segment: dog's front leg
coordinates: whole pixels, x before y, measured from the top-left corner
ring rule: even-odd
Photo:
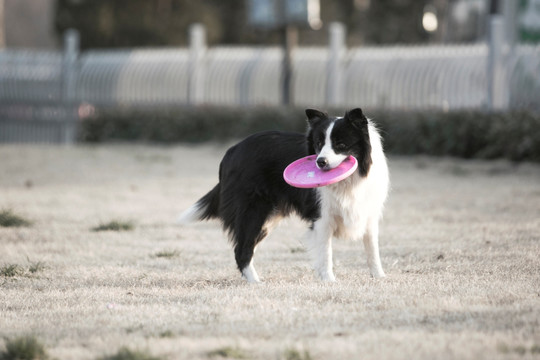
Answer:
[[[336,281],[333,271],[332,248],[332,240],[331,231],[327,223],[320,219],[315,223],[309,240],[308,249],[312,257],[315,271],[322,280],[332,282]]]
[[[373,219],[369,221],[367,231],[363,238],[364,245],[367,257],[368,264],[371,274],[375,278],[380,278],[385,277],[380,258],[379,251],[379,241],[378,237],[379,233],[378,224],[378,219]]]

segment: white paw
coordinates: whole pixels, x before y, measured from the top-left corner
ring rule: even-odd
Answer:
[[[243,269],[242,273],[242,277],[248,281],[246,282],[253,283],[261,283],[261,281],[255,269],[251,263],[250,265]]]
[[[385,271],[380,270],[376,270],[378,271],[371,271],[371,274],[373,278],[378,279],[385,278],[386,276],[384,272]]]
[[[334,274],[332,273],[334,272],[319,272],[318,274],[320,279],[324,282],[336,282],[336,279]]]

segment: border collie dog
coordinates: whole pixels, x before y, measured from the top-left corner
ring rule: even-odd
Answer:
[[[233,244],[236,262],[242,276],[250,282],[260,282],[259,277],[253,265],[253,257],[257,246],[280,219],[292,213],[311,223],[307,247],[313,259],[316,273],[323,281],[335,281],[332,262],[332,237],[363,241],[371,274],[375,278],[385,277],[380,261],[378,244],[379,224],[389,185],[388,169],[379,134],[372,122],[365,117],[361,109],[357,108],[347,112],[343,117],[330,117],[325,113],[311,109],[306,110],[309,126],[306,134],[272,131],[258,133],[248,137],[228,150],[221,162],[219,170],[219,183],[209,192],[180,216],[179,223],[211,219],[220,219]],[[283,173],[288,164],[302,157],[317,154],[316,163],[321,170],[334,169],[351,154],[358,160],[358,168],[353,175],[337,183],[320,188],[302,189],[290,186],[283,180]]]

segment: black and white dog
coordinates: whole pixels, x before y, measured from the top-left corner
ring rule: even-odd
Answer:
[[[307,246],[313,257],[315,270],[322,280],[335,281],[332,262],[332,237],[363,240],[367,255],[367,260],[372,276],[377,278],[385,276],[380,260],[378,242],[379,224],[389,185],[388,169],[379,134],[371,121],[366,118],[361,109],[357,108],[346,113],[344,117],[333,118],[322,112],[311,109],[306,110],[309,125],[307,134],[270,131],[254,134],[229,149],[222,160],[219,171],[219,182],[214,188],[180,216],[179,223],[216,218],[221,220],[233,243],[236,263],[244,278],[251,282],[260,282],[259,277],[253,265],[253,257],[256,247],[281,218],[294,213],[312,224]],[[301,189],[290,186],[283,179],[283,172],[287,165],[299,158],[317,153],[317,166],[323,170],[333,169],[351,154],[358,160],[358,169],[354,174],[338,183],[314,189]]]

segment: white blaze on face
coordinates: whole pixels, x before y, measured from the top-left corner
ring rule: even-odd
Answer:
[[[323,147],[318,155],[317,160],[325,158],[328,162],[328,166],[324,169],[332,169],[336,167],[342,163],[348,156],[343,154],[336,154],[333,148],[331,140],[331,133],[333,129],[335,122],[332,122],[329,126],[326,131],[325,143]]]

